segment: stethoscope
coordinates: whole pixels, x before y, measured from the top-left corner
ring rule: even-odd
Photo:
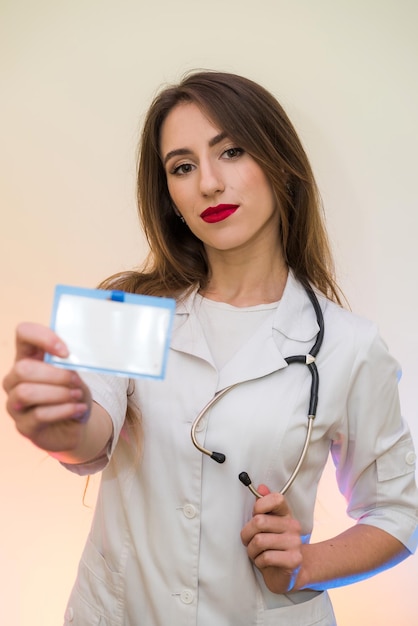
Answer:
[[[319,329],[315,342],[308,354],[292,356],[284,358],[287,364],[297,363],[306,364],[311,374],[311,383],[309,405],[307,418],[308,422],[304,444],[298,461],[289,479],[279,492],[284,495],[288,490],[298,475],[306,457],[310,442],[318,401],[319,376],[315,361],[323,341],[324,331],[324,323],[322,311],[317,298],[312,288],[307,284],[303,285],[314,309]],[[198,450],[204,454],[207,455],[218,463],[224,463],[227,457],[222,453],[208,450],[199,444],[196,437],[196,431],[199,424],[203,418],[214,404],[218,402],[225,394],[244,382],[237,382],[223,389],[214,396],[203,408],[194,420],[191,430],[191,436],[193,443]],[[255,489],[247,472],[241,472],[238,479],[258,498],[263,496]]]

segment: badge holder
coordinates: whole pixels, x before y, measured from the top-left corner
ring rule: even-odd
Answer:
[[[51,322],[51,327],[66,344],[70,354],[64,359],[49,354],[45,354],[45,361],[60,367],[78,370],[93,371],[128,377],[149,377],[159,379],[164,379],[175,306],[174,299],[133,294],[122,292],[80,288],[62,285],[56,285]]]

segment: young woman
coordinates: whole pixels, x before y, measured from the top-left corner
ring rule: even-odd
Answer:
[[[163,91],[151,105],[143,131],[138,172],[139,214],[152,251],[145,269],[108,278],[101,287],[176,298],[177,307],[165,381],[133,380],[67,371],[42,362],[45,352],[64,357],[68,349],[50,329],[28,323],[18,326],[16,362],[3,383],[9,395],[8,409],[20,432],[76,473],[103,472],[96,513],[66,613],[65,624],[124,626],[282,624],[328,626],[336,623],[326,590],[369,576],[406,558],[416,547],[418,497],[414,479],[415,455],[409,432],[399,413],[397,367],[373,325],[341,308],[312,170],[294,129],[279,103],[259,85],[236,75],[202,71]],[[340,535],[316,544],[310,544],[317,485],[330,451],[336,466],[336,478],[356,524]]]

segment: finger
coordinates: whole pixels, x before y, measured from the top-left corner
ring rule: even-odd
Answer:
[[[90,412],[89,408],[85,403],[75,404],[68,404],[45,406],[37,407],[21,415],[19,419],[15,420],[16,427],[20,434],[29,439],[39,447],[43,449],[59,451],[71,449],[73,445],[77,445],[84,423],[88,420]]]
[[[302,542],[298,529],[298,525],[294,525],[282,530],[282,532],[263,532],[255,534],[247,547],[247,551],[250,558],[260,567],[265,567],[273,565],[284,565],[286,556],[282,553],[288,552],[289,554],[295,552],[300,553]],[[262,554],[263,556],[262,560],[259,559]],[[274,554],[276,551],[278,554]]]
[[[80,387],[70,387],[59,385],[51,385],[25,382],[16,386],[9,395],[7,404],[7,408],[12,416],[25,411],[36,406],[62,404],[87,400],[85,391]]]
[[[262,570],[270,568],[287,571],[290,576],[299,568],[302,563],[302,556],[301,552],[297,547],[293,550],[267,550],[263,551],[258,555],[253,558],[249,555],[249,557],[259,570]]]
[[[72,420],[78,421],[82,423],[88,419],[90,409],[87,403],[83,402],[75,403],[71,403],[52,405],[54,404],[37,406],[21,414],[20,418],[15,421],[19,431],[23,434],[34,431],[44,426],[65,421]]]
[[[4,379],[3,384],[5,391],[9,393],[17,385],[23,382],[42,383],[54,385],[59,385],[71,387],[82,387],[83,383],[80,377],[75,371],[54,366],[43,361],[39,361],[29,358],[18,360],[12,369]]]
[[[273,579],[281,579],[281,585],[284,591],[290,590],[294,586],[297,575],[303,561],[302,553],[299,549],[284,551],[277,550],[265,551],[252,561],[259,570]],[[268,587],[272,590],[274,588]]]
[[[294,529],[299,533],[299,522],[289,515],[284,516],[280,515],[264,514],[256,514],[251,519],[243,528],[241,532],[241,539],[244,545],[247,546],[252,542],[254,538],[258,536],[257,541],[262,543],[261,535],[275,534],[276,535],[283,534]]]
[[[291,511],[286,499],[282,494],[276,492],[271,493],[265,485],[260,485],[258,489],[260,493],[267,491],[267,493],[255,501],[253,509],[253,515],[262,514],[273,514],[279,516],[291,515]]]
[[[47,327],[38,324],[28,323],[22,323],[17,327],[16,334],[16,361],[26,357],[42,359],[46,352],[59,357],[64,357],[68,356],[68,350],[65,344],[54,331]]]

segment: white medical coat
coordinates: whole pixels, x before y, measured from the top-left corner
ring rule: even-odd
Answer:
[[[329,626],[335,623],[327,594],[307,591],[278,595],[268,592],[258,571],[253,566],[240,539],[240,530],[251,517],[254,497],[238,480],[239,472],[246,470],[255,484],[264,483],[272,490],[281,490],[298,460],[305,437],[311,379],[308,367],[298,364],[287,365],[283,357],[310,352],[318,331],[315,313],[304,290],[291,273],[271,325],[271,320],[259,327],[255,334],[218,373],[193,306],[195,292],[178,304],[165,380],[129,380],[108,376],[87,376],[95,400],[109,412],[114,423],[114,439],[107,459],[69,469],[85,474],[104,468],[94,521],[80,564],[78,576],[67,607],[65,623],[80,626],[248,626],[252,625]],[[361,523],[372,524],[394,535],[411,551],[415,550],[418,501],[414,478],[415,454],[409,433],[400,415],[397,386],[397,367],[373,325],[319,296],[325,323],[324,341],[317,360],[320,379],[318,407],[308,456],[287,497],[295,517],[300,521],[305,541],[310,539],[317,486],[330,450],[336,463],[338,486],[347,499],[349,514]],[[225,464],[218,464],[195,449],[190,438],[191,424],[204,405],[220,390],[234,383],[242,382],[214,405],[197,435],[204,447],[225,453]],[[134,387],[133,398],[141,410],[144,441],[140,460],[124,425],[127,397]]]

